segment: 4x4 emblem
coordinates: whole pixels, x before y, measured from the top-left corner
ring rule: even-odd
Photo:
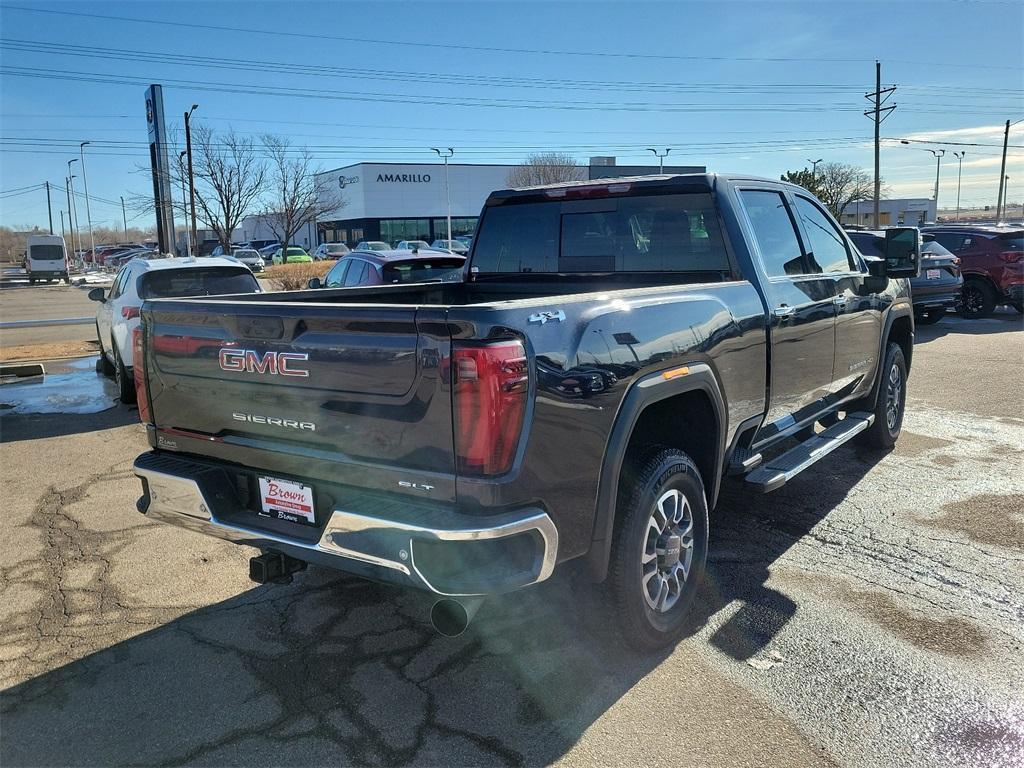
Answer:
[[[528,317],[528,322],[532,323],[545,324],[550,321],[555,321],[559,322],[564,321],[566,317],[564,311],[560,310],[553,311],[547,311],[535,313]]]

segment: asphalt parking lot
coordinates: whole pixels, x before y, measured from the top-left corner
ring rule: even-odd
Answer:
[[[113,388],[91,371],[91,361],[52,364],[49,391],[31,383],[0,386],[0,452],[6,504],[0,547],[0,763],[7,765],[205,764],[796,766],[1019,766],[1024,760],[1024,392],[1024,323],[1005,309],[988,321],[949,319],[918,331],[904,432],[895,452],[879,456],[846,446],[772,496],[756,496],[729,486],[713,518],[710,569],[689,636],[672,651],[644,657],[623,652],[585,585],[568,572],[532,590],[485,602],[469,632],[453,640],[434,635],[427,622],[428,598],[310,568],[288,586],[255,586],[247,580],[247,550],[150,522],[134,510],[139,487],[129,468],[146,444],[134,410],[113,405]]]

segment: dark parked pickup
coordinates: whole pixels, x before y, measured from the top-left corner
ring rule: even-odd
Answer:
[[[280,580],[311,562],[460,599],[439,601],[432,618],[447,631],[461,629],[479,596],[523,587],[546,579],[565,562],[582,557],[594,581],[606,581],[625,638],[643,648],[677,640],[706,564],[709,508],[715,507],[723,478],[733,474],[754,491],[771,492],[856,435],[877,448],[892,447],[900,433],[915,330],[908,278],[918,275],[919,233],[913,228],[886,230],[880,259],[862,256],[817,200],[800,187],[762,179],[711,174],[576,183],[495,192],[488,198],[461,282],[437,282],[146,302],[136,361],[140,410],[153,449],[134,464],[144,486],[138,509],[148,516],[263,550],[250,564],[257,581]]]

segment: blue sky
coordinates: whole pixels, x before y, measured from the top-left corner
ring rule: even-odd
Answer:
[[[964,149],[962,203],[995,203],[1003,120],[1024,119],[1024,4],[995,2],[615,3],[273,3],[237,2],[33,3],[28,0],[3,0],[0,4],[0,191],[5,193],[48,180],[61,186],[79,141],[92,141],[86,156],[94,222],[120,224],[119,198],[145,193],[149,181],[137,169],[148,162],[143,94],[147,82],[163,82],[168,122],[180,124],[182,111],[198,102],[195,120],[255,136],[271,131],[308,145],[325,169],[360,161],[431,161],[430,146],[453,146],[458,162],[517,162],[533,151],[562,150],[585,162],[590,155],[616,155],[621,161],[642,162],[648,146],[673,148],[669,161],[772,176],[819,158],[871,166],[872,124],[862,113],[873,85],[875,57],[883,62],[883,84],[897,84],[896,110],[881,128],[883,137],[964,143],[946,146],[939,206],[955,204],[956,150]],[[885,143],[882,174],[896,196],[931,196],[936,163],[924,144]],[[0,197],[0,225],[46,224],[44,192]],[[1008,163],[1011,201],[1024,199],[1024,149],[1013,148]],[[1011,145],[1024,146],[1023,122],[1011,129]],[[156,20],[172,24],[136,23],[125,19]]]

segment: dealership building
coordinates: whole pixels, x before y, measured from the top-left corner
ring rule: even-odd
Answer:
[[[450,198],[452,236],[473,234],[484,202],[492,191],[509,187],[509,174],[517,165],[448,164],[449,189],[446,196],[444,164],[436,163],[399,164],[366,162],[317,174],[317,179],[327,195],[341,201],[341,207],[333,213],[322,216],[318,222],[317,234],[319,242],[345,242],[352,245],[362,240],[379,240],[394,244],[401,240],[423,240],[430,242],[447,237],[447,212]],[[613,157],[594,157],[588,166],[580,166],[580,176],[586,180],[658,173],[658,166],[617,166]],[[704,166],[665,166],[664,173],[704,173]]]

